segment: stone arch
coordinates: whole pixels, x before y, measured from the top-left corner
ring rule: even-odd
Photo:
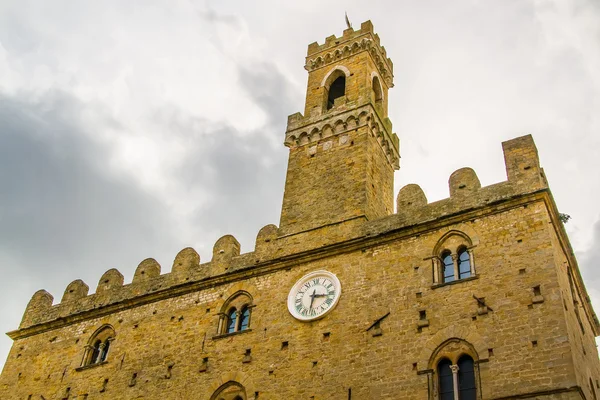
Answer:
[[[100,279],[96,291],[96,295],[107,291],[112,290],[119,288],[123,286],[124,278],[122,274],[118,270],[113,268],[105,272]]]
[[[346,119],[345,124],[346,126],[344,127],[348,130],[350,130],[356,128],[358,124],[358,121],[356,117],[352,115],[351,115]]]
[[[442,235],[440,239],[437,242],[433,249],[432,256],[437,256],[451,240],[453,247],[457,247],[461,245],[461,244],[467,246],[468,248],[473,247],[473,242],[470,236],[460,230],[452,229]]]
[[[101,363],[106,361],[113,341],[116,337],[116,333],[113,326],[109,324],[103,324],[89,338],[84,348],[84,352],[81,365],[83,366]]]
[[[334,124],[334,131],[335,133],[339,133],[345,130],[345,124],[343,120],[337,120]]]
[[[61,302],[67,302],[77,300],[86,297],[89,291],[89,286],[83,282],[80,278],[70,283],[65,290]]]
[[[152,258],[147,258],[141,262],[138,266],[136,270],[133,278],[132,283],[136,283],[146,281],[153,278],[160,276],[161,268],[160,264],[156,260]]]
[[[462,355],[468,355],[472,357],[474,361],[479,361],[479,354],[473,345],[467,341],[459,338],[455,338],[450,338],[441,343],[431,354],[427,367],[429,369],[435,369],[436,365],[435,364],[441,359],[448,358],[454,365]]]
[[[479,349],[472,343],[459,337],[451,337],[439,344],[436,348],[431,351],[427,364],[421,364],[427,366],[426,370],[431,377],[428,381],[428,391],[430,394],[430,399],[437,399],[442,389],[441,385],[442,371],[440,368],[444,368],[447,372],[454,376],[454,384],[445,380],[445,394],[449,388],[457,394],[457,390],[462,391],[461,385],[458,381],[461,377],[462,367],[459,367],[463,361],[471,364],[472,370],[467,370],[465,378],[467,381],[471,381],[474,386],[471,388],[464,388],[472,394],[477,394],[477,398],[481,400],[481,383],[479,367],[480,355],[483,354],[484,349]],[[454,386],[458,382],[458,387]],[[472,393],[470,389],[475,390]],[[448,374],[444,377],[448,378]]]
[[[251,328],[252,324],[252,311],[254,307],[252,294],[245,290],[239,290],[235,292],[224,301],[220,308],[219,315],[219,320],[217,328],[217,332],[222,335],[240,332]]]
[[[309,141],[312,142],[316,141],[320,139],[320,132],[318,128],[316,127],[314,127],[311,131],[309,135]]]
[[[409,184],[402,187],[398,193],[396,201],[397,207],[397,213],[401,213],[407,210],[414,210],[414,209],[426,206],[428,203],[426,196],[420,186],[416,184]]]
[[[476,235],[470,236],[462,230],[463,228],[474,234],[473,230],[464,224],[460,224],[456,229],[449,229],[441,236],[433,247],[431,258],[432,262],[433,285],[450,283],[457,280],[466,279],[477,276],[474,254],[474,249],[478,240]]]
[[[472,168],[465,167],[457,170],[450,175],[449,181],[449,185],[450,197],[452,197],[471,194],[481,188],[481,184],[475,172]]]
[[[216,309],[222,310],[226,308],[227,301],[241,294],[244,294],[248,296],[253,303],[254,299],[251,293],[258,293],[256,286],[246,282],[238,282],[225,291],[220,299],[216,305]]]
[[[212,383],[209,390],[210,396],[205,399],[210,400],[220,400],[218,395],[222,389],[226,389],[228,384],[236,384],[244,388],[246,397],[243,397],[244,400],[255,400],[256,386],[249,376],[242,372],[232,372],[226,373],[221,376]],[[236,396],[234,395],[232,399]]]
[[[324,138],[331,136],[334,132],[334,130],[330,124],[325,124],[322,129],[322,133],[321,137]]]
[[[304,145],[310,142],[310,140],[309,136],[307,132],[302,132],[299,137],[298,140],[298,145]]]
[[[479,333],[467,326],[463,325],[452,325],[440,330],[426,341],[423,346],[418,358],[419,369],[431,369],[431,363],[436,361],[433,357],[434,354],[440,354],[439,349],[442,349],[444,345],[454,341],[459,341],[467,344],[474,351],[473,355],[475,355],[474,360],[481,360],[481,355],[486,354],[487,349],[494,346],[485,342]]]
[[[348,68],[342,65],[336,65],[325,75],[322,81],[320,86],[325,88],[328,90],[331,84],[338,77],[343,75],[347,78],[349,78],[351,74]]]

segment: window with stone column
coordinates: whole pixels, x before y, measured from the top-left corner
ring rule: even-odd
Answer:
[[[479,359],[473,347],[467,342],[463,340],[455,338],[445,342],[436,349],[432,355],[430,362],[431,368],[430,372],[434,374],[434,379],[430,379],[430,392],[432,395],[431,399],[446,400],[476,400],[481,398],[480,394],[481,392],[479,377]]]
[[[115,332],[112,326],[108,325],[103,325],[90,337],[84,349],[84,354],[82,360],[82,366],[89,366],[103,363],[107,361],[110,349],[115,336]]]
[[[433,282],[433,286],[446,284],[470,278],[476,277],[474,257],[474,246],[468,236],[462,232],[458,231],[450,231],[440,239],[434,248],[431,258],[432,262]]]
[[[239,291],[226,300],[219,314],[219,325],[217,329],[219,335],[225,335],[237,333],[250,330],[251,322],[251,312],[254,306],[252,297],[247,291]]]

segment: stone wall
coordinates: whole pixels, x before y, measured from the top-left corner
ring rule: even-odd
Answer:
[[[78,280],[69,285],[60,304],[53,305],[47,292],[35,293],[18,331],[9,333],[15,340],[0,380],[0,399],[104,398],[109,399],[209,398],[221,384],[233,380],[244,386],[248,398],[280,399],[285,398],[347,399],[349,390],[355,399],[399,398],[425,399],[436,394],[435,364],[449,340],[467,347],[476,361],[482,399],[514,398],[518,395],[554,399],[593,398],[587,381],[600,379],[597,351],[592,341],[599,328],[590,306],[583,304],[587,298],[575,264],[571,265],[573,285],[569,281],[565,266],[564,241],[551,196],[546,189],[523,190],[531,186],[509,181],[479,189],[474,172],[462,171],[450,177],[452,198],[429,204],[415,185],[400,190],[398,213],[370,222],[344,224],[288,237],[279,236],[276,226],[267,226],[258,233],[255,252],[240,254],[239,243],[230,235],[217,241],[211,262],[202,264],[193,249],[185,249],[176,256],[171,273],[160,275],[160,266],[151,258],[140,263],[132,283],[123,286],[122,275],[113,269],[102,276],[95,294],[87,295],[86,284]],[[309,323],[296,321],[286,309],[286,298],[291,287],[305,273],[323,268],[338,275],[344,292],[337,307],[322,319]],[[435,283],[433,275],[437,252],[466,239],[474,257],[475,276],[449,284]],[[223,336],[218,330],[220,315],[226,299],[243,290],[254,298],[250,330]],[[116,333],[106,362],[80,369],[88,340],[99,327],[110,325]],[[573,308],[573,295],[580,300],[579,316],[587,334],[582,333]]]

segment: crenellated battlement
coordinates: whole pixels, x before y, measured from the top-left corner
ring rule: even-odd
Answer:
[[[460,168],[449,177],[449,198],[429,203],[421,188],[414,184],[405,185],[398,193],[396,214],[370,221],[358,220],[285,236],[276,225],[267,225],[260,230],[256,237],[255,251],[241,254],[239,242],[231,235],[226,235],[217,240],[213,248],[213,256],[211,262],[201,263],[199,254],[190,247],[181,250],[175,257],[171,271],[162,275],[160,263],[151,258],[145,259],[137,267],[131,284],[124,284],[123,275],[116,269],[111,269],[102,275],[93,294],[88,294],[89,286],[80,280],[75,280],[67,286],[60,303],[53,305],[53,296],[43,289],[35,293],[28,305],[19,330],[8,334],[15,339],[38,329],[49,330],[56,324],[63,324],[136,306],[227,282],[236,278],[237,274],[252,269],[259,273],[265,269],[285,267],[297,257],[314,256],[314,251],[325,252],[333,246],[339,246],[346,242],[367,241],[371,238],[409,228],[414,232],[416,226],[426,226],[433,222],[443,224],[445,219],[457,215],[484,209],[489,206],[508,203],[504,201],[548,189],[547,184],[537,156],[537,151],[531,135],[527,135],[503,143],[503,147],[508,180],[482,188],[476,173],[470,168]]]
[[[307,145],[319,146],[320,142],[337,139],[336,145],[343,146],[351,143],[348,135],[362,127],[368,127],[371,134],[375,136],[389,163],[396,170],[400,169],[399,139],[396,133],[392,133],[392,125],[389,118],[382,119],[370,104],[359,107],[349,106],[332,115],[328,114],[305,118],[299,113],[288,116],[288,126],[284,142],[286,147],[297,147]]]
[[[352,28],[344,30],[343,35],[339,37],[333,35],[326,38],[324,44],[320,45],[316,42],[311,43],[308,47],[305,68],[308,72],[334,63],[353,55],[367,50],[372,56],[382,77],[389,88],[393,87],[393,64],[390,58],[387,57],[385,47],[380,44],[380,38],[374,31],[373,25],[371,21],[366,21],[361,24],[361,29],[356,31]]]

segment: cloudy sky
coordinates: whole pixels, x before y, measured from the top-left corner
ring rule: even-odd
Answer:
[[[345,9],[355,27],[371,18],[395,66],[395,87],[390,93],[390,115],[401,142],[401,170],[395,174],[396,191],[406,183],[419,183],[431,201],[448,197],[447,180],[452,171],[464,166],[474,167],[483,185],[505,180],[501,141],[532,133],[560,211],[572,215],[567,227],[597,311],[600,307],[600,213],[600,3],[595,0],[480,0],[372,1],[367,8],[364,1],[124,1],[0,0],[0,297],[0,332],[16,329],[32,293],[43,287],[59,301],[68,282],[81,277],[93,292],[103,271],[117,267],[129,283],[139,261],[154,256],[167,273],[178,250],[192,245],[206,262],[210,260],[212,245],[222,234],[231,233],[242,243],[242,252],[253,251],[255,235],[262,226],[279,221],[288,150],[282,145],[287,115],[302,111],[307,74],[303,67],[307,44],[343,33]],[[0,337],[0,366],[4,362],[12,340]]]

